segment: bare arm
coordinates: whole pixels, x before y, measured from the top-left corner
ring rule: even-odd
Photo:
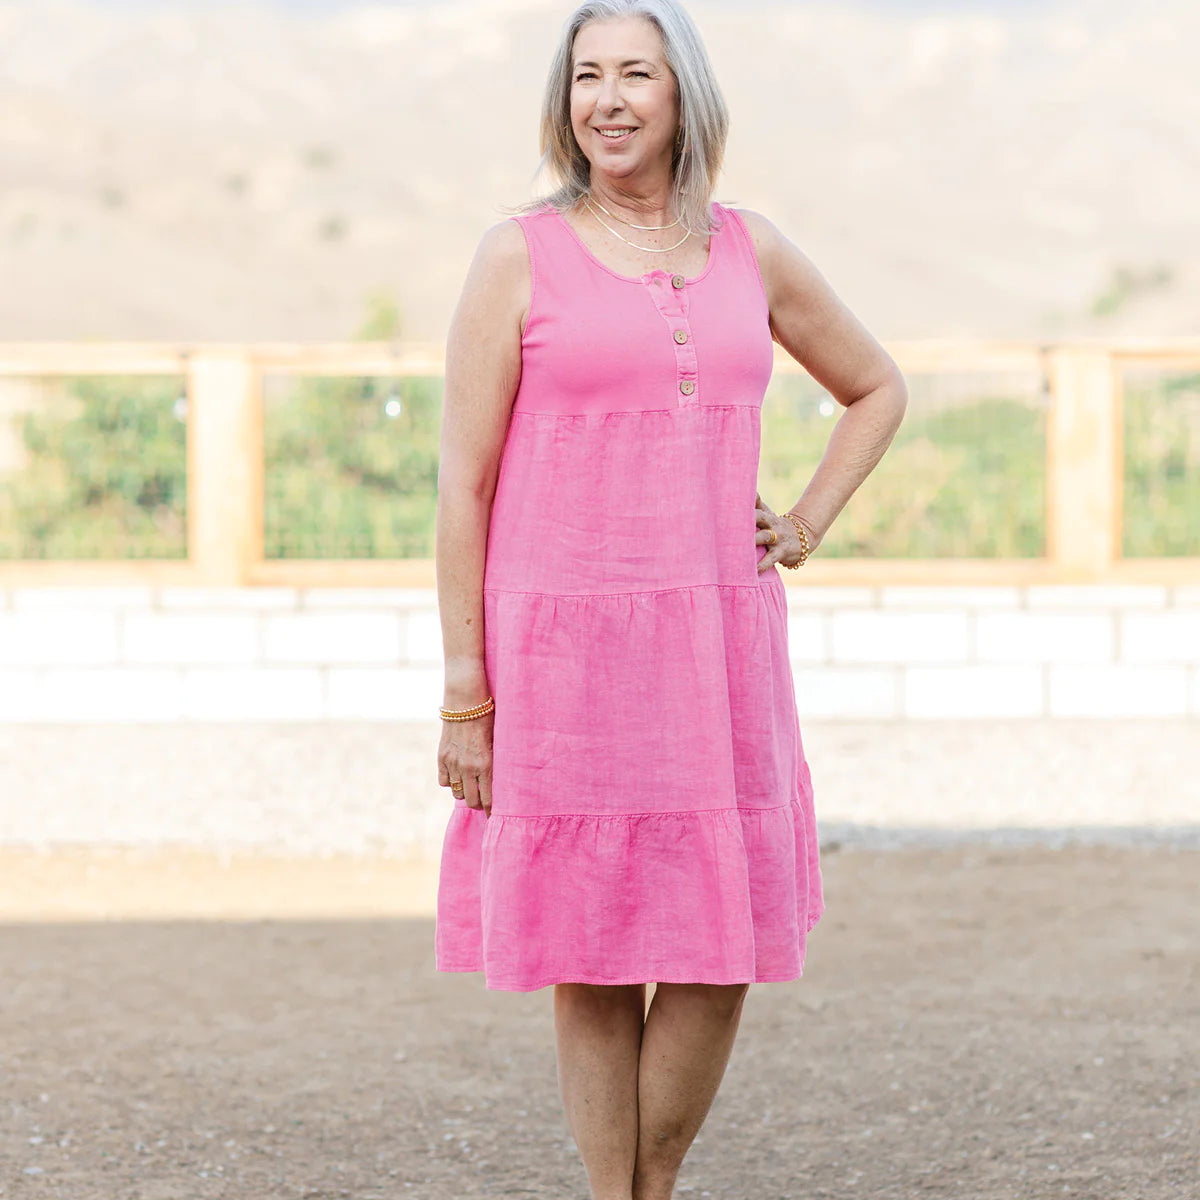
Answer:
[[[482,237],[466,278],[447,336],[444,409],[441,429],[436,528],[436,574],[445,663],[444,706],[450,708],[472,707],[490,695],[484,660],[483,582],[488,525],[502,450],[521,373],[521,334],[530,291],[529,261],[524,237],[516,221],[506,220],[490,228]]]
[[[761,214],[739,209],[755,244],[767,294],[772,337],[846,409],[833,428],[825,454],[800,498],[791,510],[820,541],[840,511],[882,457],[901,422],[907,403],[907,386],[897,364],[840,299],[807,256]],[[778,558],[773,544],[764,562]],[[782,547],[788,525],[784,521],[779,537]]]

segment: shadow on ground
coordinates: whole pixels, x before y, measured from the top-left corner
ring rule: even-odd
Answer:
[[[1200,1063],[1200,851],[1153,846],[958,846],[826,850],[824,866],[828,912],[811,935],[803,980],[752,987],[735,1051],[714,1108],[684,1167],[677,1194],[726,1200],[911,1200],[915,1197],[1027,1200],[1065,1196],[1095,1200],[1194,1200],[1199,1176]],[[549,989],[524,995],[486,990],[480,975],[439,974],[432,969],[432,919],[415,920],[35,923],[0,925],[0,1196],[105,1200],[419,1197],[446,1200],[504,1196],[583,1200],[588,1191],[558,1106]]]

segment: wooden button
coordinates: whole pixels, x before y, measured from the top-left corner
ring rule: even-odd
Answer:
[[[685,395],[690,395],[694,392],[695,384],[693,380],[682,380],[679,385],[680,391]]]
[[[688,340],[688,335],[686,331],[682,330],[676,330],[674,334],[674,340],[679,344],[685,344]]]
[[[681,274],[677,274],[672,277],[671,282],[674,289],[682,289],[685,285],[685,278]]]

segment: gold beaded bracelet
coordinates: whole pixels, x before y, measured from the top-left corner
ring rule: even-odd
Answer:
[[[478,718],[494,710],[494,698],[490,696],[484,702],[470,708],[462,710],[450,710],[443,707],[439,708],[441,719],[449,721],[464,721]]]
[[[795,569],[805,563],[811,552],[807,531],[797,515],[789,511],[781,514],[791,522],[799,534],[802,544],[802,551],[800,559],[795,563],[782,565],[790,569]]]

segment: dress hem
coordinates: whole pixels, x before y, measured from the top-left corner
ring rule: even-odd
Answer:
[[[796,981],[803,977],[803,968],[797,971],[756,976],[752,979],[739,978],[729,979],[660,978],[623,977],[611,978],[555,977],[532,983],[520,983],[513,981],[487,980],[485,972],[485,987],[489,990],[517,992],[531,992],[562,983],[577,983],[604,986],[627,986],[652,983],[707,984],[714,986],[729,986],[739,984],[786,982]],[[482,972],[485,968],[468,966],[437,966],[436,971],[447,973]]]
[[[630,975],[611,977],[581,976],[568,973],[563,977],[554,977],[531,983],[508,980],[487,979],[485,966],[477,963],[461,963],[446,961],[435,962],[435,971],[441,973],[484,973],[486,989],[516,992],[531,992],[560,983],[581,983],[609,986],[627,986],[642,983],[706,983],[718,986],[752,983],[787,982],[798,980],[803,977],[805,963],[802,958],[801,967],[796,972],[768,973],[757,974],[752,978],[719,979],[669,978],[664,976],[648,979]],[[826,911],[823,903],[806,923],[805,936],[813,930]]]

